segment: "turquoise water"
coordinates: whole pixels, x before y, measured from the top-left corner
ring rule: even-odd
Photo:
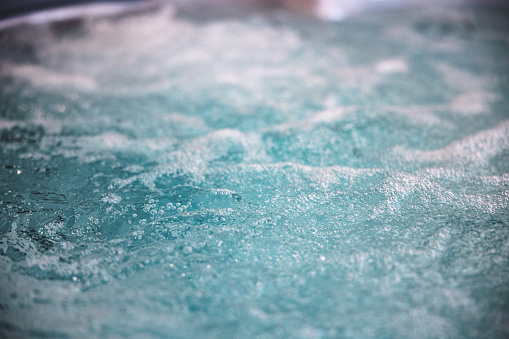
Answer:
[[[11,338],[506,338],[509,334],[509,25],[505,12],[467,9],[412,11],[358,16],[339,23],[326,23],[277,12],[199,20],[165,11],[113,20],[99,20],[69,27],[20,28],[2,34],[0,104],[0,337]]]

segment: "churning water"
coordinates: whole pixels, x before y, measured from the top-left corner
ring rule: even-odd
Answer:
[[[20,28],[2,33],[0,104],[0,336],[7,338],[250,338],[505,338],[509,333],[509,21],[503,12],[464,9],[413,11],[360,16],[336,24],[272,13],[199,20],[165,11],[111,20],[94,20],[81,26]]]

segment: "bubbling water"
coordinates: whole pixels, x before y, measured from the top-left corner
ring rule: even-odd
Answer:
[[[87,21],[75,32],[61,33],[43,25],[44,39],[30,28],[18,28],[5,35],[1,46],[0,127],[0,307],[0,333],[6,337],[113,337],[180,338],[271,337],[280,338],[480,337],[503,338],[509,334],[509,164],[508,29],[503,13],[463,8],[431,13],[419,11],[361,16],[339,23],[319,22],[278,12],[197,22],[165,11],[116,19]]]

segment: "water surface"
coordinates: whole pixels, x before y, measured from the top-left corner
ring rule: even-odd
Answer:
[[[199,20],[166,11],[80,24],[18,28],[1,34],[0,104],[0,335],[7,338],[433,338],[503,338],[509,335],[509,25],[506,12],[464,8],[433,11],[410,11],[358,16],[339,23],[327,23],[276,12]]]

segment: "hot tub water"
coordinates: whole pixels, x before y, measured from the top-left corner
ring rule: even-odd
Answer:
[[[3,36],[0,98],[0,332],[4,337],[217,338],[253,337],[298,338],[503,338],[509,334],[509,96],[509,37],[504,13],[463,8],[432,12],[413,11],[360,16],[335,24],[274,13],[198,21],[166,11],[114,20],[96,20],[72,31],[20,29]]]

